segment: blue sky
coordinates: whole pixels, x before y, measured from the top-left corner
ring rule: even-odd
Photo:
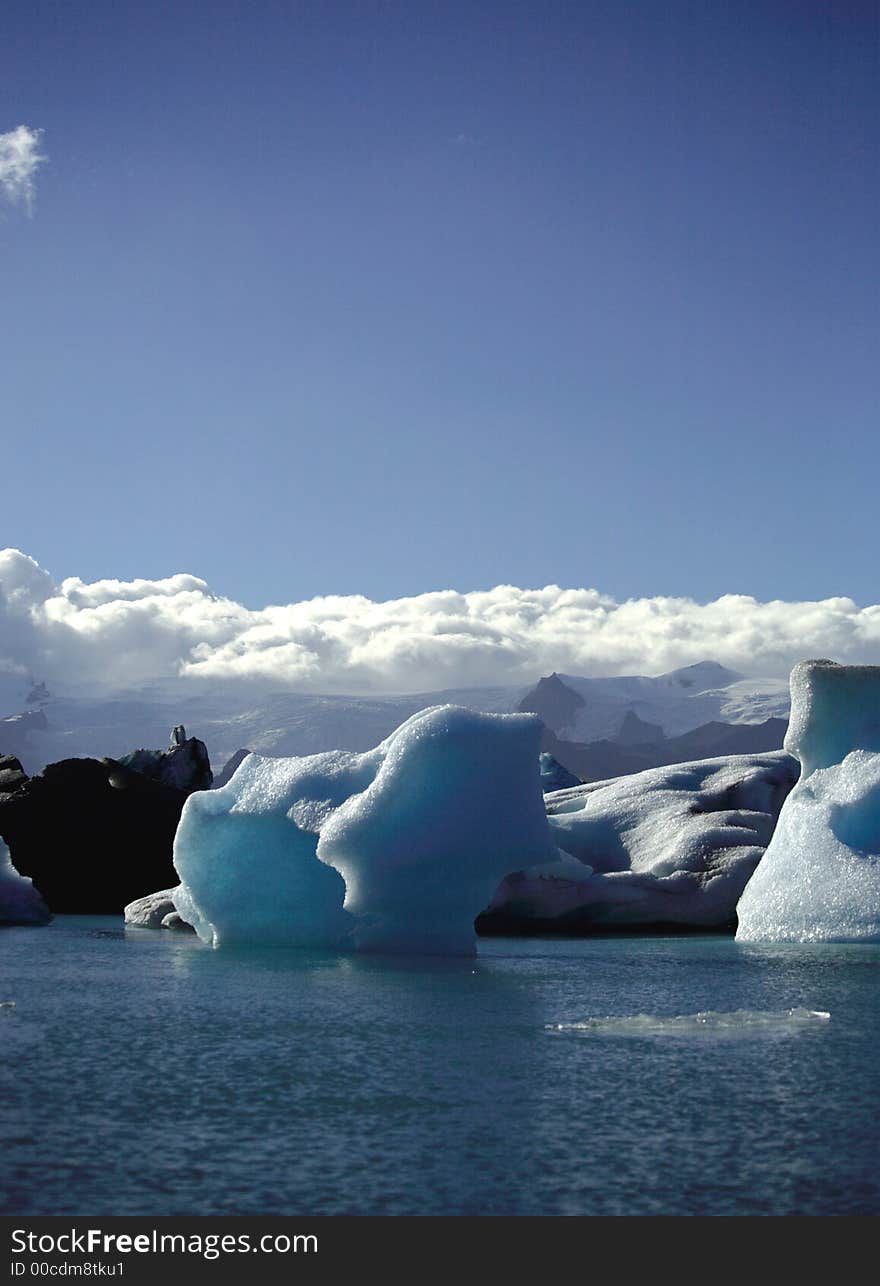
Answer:
[[[250,607],[337,592],[389,598],[449,587],[592,585],[613,596],[666,595],[876,599],[878,84],[876,4],[799,3],[366,3],[52,4],[7,0],[0,23],[0,134],[22,123],[44,131],[33,213],[8,202],[0,218],[3,498],[0,544],[20,547],[60,577],[160,577],[188,571]]]

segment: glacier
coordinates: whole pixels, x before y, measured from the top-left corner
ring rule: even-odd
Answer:
[[[880,666],[842,666],[823,659],[797,664],[791,675],[791,720],[785,748],[800,760],[801,777],[782,809],[775,832],[762,862],[738,903],[738,941],[849,942],[880,941]]]
[[[212,945],[352,946],[363,951],[473,954],[477,946],[473,923],[509,870],[558,858],[545,815],[538,764],[541,724],[533,715],[481,714],[451,705],[415,713],[374,750],[361,753],[337,751],[293,759],[245,758],[225,787],[191,795],[184,806],[174,845],[174,862],[182,884],[170,892],[176,912]],[[142,924],[150,920],[150,908],[131,906]]]

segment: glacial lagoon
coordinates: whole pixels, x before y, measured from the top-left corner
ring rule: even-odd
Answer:
[[[532,1215],[877,1214],[880,1210],[877,1101],[880,1091],[879,946],[744,944],[725,937],[598,938],[574,940],[482,939],[476,960],[273,949],[210,950],[193,935],[124,928],[121,918],[58,917],[46,928],[6,928],[0,934],[0,1208],[4,1214],[126,1215],[511,1214]]]

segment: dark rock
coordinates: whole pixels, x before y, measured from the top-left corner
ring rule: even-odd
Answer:
[[[243,761],[251,752],[250,750],[243,748],[236,751],[224,765],[214,779],[213,788],[218,789],[226,785],[232,777],[237,769]]]
[[[754,754],[782,748],[789,721],[779,718],[770,718],[759,724],[729,724],[718,721],[712,721],[677,737],[669,739],[664,748],[675,755],[661,762],[672,763],[737,754]]]
[[[642,720],[634,711],[629,710],[625,716],[619,730],[613,740],[621,745],[643,745],[654,744],[665,740],[665,734],[661,726]]]
[[[48,765],[42,774],[21,782],[16,789],[0,794],[0,834],[8,844],[13,864],[22,875],[29,876],[53,913],[122,914],[125,905],[141,895],[144,888],[168,888],[179,882],[171,860],[173,841],[181,811],[189,792],[156,781],[112,760],[71,759]]]
[[[564,683],[554,672],[548,677],[541,678],[535,688],[522,699],[517,707],[518,712],[536,713],[548,729],[557,733],[573,724],[576,711],[586,704],[582,696]]]
[[[785,719],[771,718],[759,724],[729,724],[718,721],[712,721],[682,735],[644,744],[625,744],[607,739],[584,743],[566,741],[547,730],[542,740],[542,750],[551,754],[562,765],[588,783],[636,773],[648,768],[741,754],[756,754],[781,749],[788,725]]]
[[[545,794],[556,791],[570,788],[582,784],[581,779],[577,777],[556,760],[549,752],[542,752],[539,757],[539,762],[542,790]]]
[[[29,779],[24,771],[20,762],[16,757],[9,755],[1,755],[0,760],[0,796],[17,790]]]
[[[154,781],[189,793],[211,787],[213,779],[208,753],[205,743],[195,738],[186,738],[184,725],[178,725],[173,729],[169,749],[165,751],[139,749],[121,757],[118,763]]]
[[[30,689],[25,698],[25,702],[29,708],[38,705],[43,705],[51,699],[51,695],[45,683],[36,681],[31,684]]]
[[[584,782],[592,782],[630,774],[658,765],[660,758],[657,747],[639,747],[621,746],[616,742],[605,739],[587,743],[571,742],[559,738],[547,729],[542,739],[542,751],[549,753],[560,763]]]

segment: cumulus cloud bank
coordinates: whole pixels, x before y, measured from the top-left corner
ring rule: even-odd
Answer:
[[[13,130],[0,134],[0,194],[8,203],[21,205],[30,213],[35,195],[35,176],[38,168],[47,158],[39,153],[38,148],[43,131],[20,124]]]
[[[59,688],[81,686],[103,693],[157,683],[199,688],[204,684],[235,683],[333,693],[417,692],[452,687],[529,683],[550,671],[586,675],[660,672],[709,658],[751,675],[784,676],[798,658],[826,655],[843,662],[880,662],[880,605],[860,607],[846,597],[813,602],[762,601],[730,594],[704,605],[685,598],[651,598],[619,602],[592,589],[499,587],[466,593],[449,590],[379,603],[360,596],[329,597],[253,610],[213,594],[203,579],[183,574],[159,580],[85,582],[75,577],[56,585],[48,572],[18,549],[0,551],[0,674],[33,676]]]

